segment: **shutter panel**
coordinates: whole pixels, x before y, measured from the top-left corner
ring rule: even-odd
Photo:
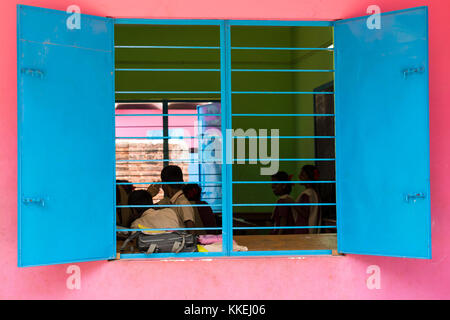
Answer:
[[[67,20],[73,15],[62,11],[19,5],[17,9],[18,25],[18,260],[19,266],[33,266],[107,259],[115,257],[115,166],[113,24],[111,19],[81,14],[80,29],[68,29]]]
[[[338,215],[338,251],[348,253],[402,257],[431,258],[429,154],[428,93],[428,14],[426,7],[381,14],[381,29],[368,29],[366,17],[339,21],[335,22],[336,102],[336,163]]]

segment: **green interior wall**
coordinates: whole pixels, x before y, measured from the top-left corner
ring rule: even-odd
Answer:
[[[218,26],[160,26],[138,25],[116,25],[115,30],[115,44],[125,46],[139,45],[154,46],[220,46],[220,31]],[[232,26],[231,31],[231,46],[236,47],[328,47],[332,42],[332,27],[254,27]],[[116,68],[203,68],[220,69],[220,51],[216,49],[115,49]],[[220,73],[211,71],[205,72],[153,72],[116,72],[116,91],[220,91]],[[333,53],[328,51],[252,50],[232,50],[231,62],[233,69],[333,69]],[[232,91],[311,91],[320,86],[333,80],[333,73],[251,72],[232,72]],[[233,94],[232,99],[232,113],[314,113],[313,95],[299,95]],[[233,117],[233,129],[269,129],[279,129],[279,135],[289,136],[314,135],[314,117]],[[276,199],[269,184],[235,185],[233,189],[233,203],[273,203]],[[280,139],[280,158],[314,158],[314,139]],[[165,99],[178,100],[203,99],[219,100],[221,94],[121,94],[116,96],[117,101],[134,100],[161,100]],[[270,176],[260,176],[261,164],[233,164],[233,180],[261,180],[270,181]],[[294,175],[293,180],[297,180],[297,176],[305,162],[280,162],[279,169]],[[272,212],[272,207],[237,207],[234,212]],[[301,192],[301,186],[295,186],[291,195],[296,196]]]

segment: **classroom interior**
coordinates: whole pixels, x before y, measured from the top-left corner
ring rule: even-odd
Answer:
[[[231,47],[231,128],[236,129],[268,129],[279,129],[279,170],[292,175],[291,182],[298,181],[303,165],[314,165],[320,174],[313,186],[320,198],[321,228],[312,233],[294,234],[293,229],[286,229],[280,234],[273,229],[272,215],[277,198],[271,189],[271,175],[261,175],[261,171],[267,164],[235,161],[232,165],[233,241],[251,251],[331,250],[337,249],[335,170],[334,85],[333,27],[279,26],[246,26],[232,25],[230,29]],[[217,227],[222,227],[222,198],[225,188],[221,165],[206,161],[210,155],[205,150],[211,141],[202,138],[206,131],[222,133],[221,92],[223,79],[221,72],[220,25],[145,25],[121,24],[115,26],[116,154],[116,204],[126,204],[126,194],[133,190],[145,189],[152,183],[160,181],[160,173],[165,165],[178,165],[182,169],[185,183],[198,183],[202,189],[202,200],[209,204],[216,217]],[[295,199],[306,189],[301,183],[292,183],[291,197]],[[249,158],[250,139],[244,139],[246,144],[245,158]],[[119,213],[129,208],[118,208],[116,212],[118,223],[128,224],[119,220]],[[162,190],[153,200],[163,199]],[[218,233],[207,229],[205,233]]]

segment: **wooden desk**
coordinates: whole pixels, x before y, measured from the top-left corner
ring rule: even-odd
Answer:
[[[337,249],[337,239],[336,234],[329,233],[327,234],[309,234],[287,235],[237,235],[233,237],[233,240],[237,242],[239,245],[247,247],[249,251],[267,251],[290,250],[333,250]],[[124,241],[118,240],[117,239],[117,252]]]
[[[247,247],[249,251],[266,251],[289,250],[333,250],[337,248],[337,239],[336,234],[299,234],[297,235],[252,235],[234,236],[234,240],[240,245]]]

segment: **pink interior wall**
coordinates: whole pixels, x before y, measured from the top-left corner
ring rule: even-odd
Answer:
[[[17,198],[16,91],[16,0],[1,0],[0,5],[0,42],[2,46],[0,65],[1,74],[0,81],[0,202],[0,298],[83,299],[103,298],[222,299],[333,299],[450,298],[450,262],[448,256],[450,217],[449,177],[450,173],[450,128],[448,124],[450,117],[450,92],[448,85],[450,70],[450,43],[448,39],[448,21],[450,17],[450,2],[446,0],[415,1],[411,0],[324,0],[320,1],[306,0],[232,0],[222,1],[200,0],[183,1],[177,0],[79,0],[75,1],[51,0],[21,1],[25,4],[64,10],[71,4],[77,4],[84,13],[108,16],[162,18],[204,18],[330,20],[364,15],[369,5],[377,4],[384,12],[428,4],[430,12],[430,87],[431,177],[433,260],[417,260],[350,255],[343,257],[310,257],[299,259],[284,258],[198,261],[150,261],[142,262],[124,261],[81,263],[81,290],[66,289],[67,265],[17,269]],[[369,290],[365,284],[369,275],[365,272],[370,264],[381,267],[381,289]]]

